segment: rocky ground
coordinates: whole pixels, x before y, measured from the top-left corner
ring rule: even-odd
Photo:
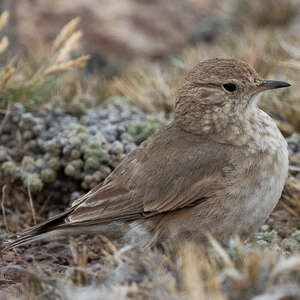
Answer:
[[[136,106],[127,105],[125,99],[114,98],[105,105],[94,107],[80,116],[73,115],[58,107],[46,111],[33,113],[24,111],[24,107],[19,103],[13,105],[11,112],[7,118],[2,122],[0,142],[1,182],[8,180],[22,185],[25,189],[29,188],[33,192],[37,193],[38,200],[41,204],[49,194],[49,190],[56,190],[49,201],[53,202],[58,200],[66,203],[70,202],[70,196],[73,191],[72,199],[77,198],[82,191],[87,191],[103,181],[111,172],[125,155],[135,149],[137,144],[142,142],[166,121],[161,115],[148,115]],[[61,199],[62,193],[66,195]]]

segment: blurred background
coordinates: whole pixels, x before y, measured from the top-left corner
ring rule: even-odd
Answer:
[[[6,25],[1,29],[1,37],[7,38],[9,45],[0,58],[3,63],[12,61],[16,64],[22,64],[27,70],[26,76],[30,77],[47,60],[49,66],[56,63],[48,61],[56,54],[53,44],[63,27],[73,19],[73,24],[65,32],[67,40],[79,28],[79,34],[68,44],[63,57],[59,61],[66,61],[87,54],[91,56],[85,60],[76,63],[75,67],[85,64],[85,77],[80,72],[82,89],[79,93],[85,93],[87,84],[89,88],[88,93],[104,100],[113,95],[120,94],[125,95],[153,111],[165,110],[169,112],[172,108],[172,91],[183,72],[201,60],[214,57],[234,57],[244,59],[254,67],[262,76],[283,79],[289,74],[287,79],[296,81],[299,67],[300,3],[296,0],[268,0],[264,1],[228,0],[224,1],[218,0],[164,0],[160,1],[126,0],[121,1],[115,0],[62,1],[56,0],[0,0],[0,11],[8,11],[10,15]],[[279,103],[273,100],[267,109],[277,116],[282,130],[289,133],[300,129],[299,120],[299,101],[296,95],[292,98],[297,102]],[[78,91],[72,90],[73,94],[67,96],[69,103]],[[51,89],[45,89],[48,93],[42,95],[52,98]],[[297,89],[289,89],[281,93],[292,93]],[[63,94],[70,90],[65,88]],[[60,41],[62,46],[65,41]],[[74,65],[69,65],[70,70]]]
[[[142,58],[165,58],[179,53],[190,45],[201,43],[218,43],[218,40],[228,34],[234,39],[234,36],[249,34],[248,30],[255,34],[261,31],[270,30],[269,34],[275,39],[278,32],[285,31],[288,36],[293,35],[296,39],[299,31],[299,5],[298,1],[269,0],[263,1],[228,0],[224,1],[216,0],[187,0],[183,1],[175,0],[152,1],[126,0],[122,1],[112,0],[66,1],[52,0],[26,0],[22,1],[8,0],[1,0],[1,11],[9,10],[11,15],[10,22],[5,33],[11,39],[13,52],[25,51],[52,42],[62,27],[73,18],[81,17],[81,27],[84,33],[82,48],[91,53],[103,57],[103,59],[124,60]]]

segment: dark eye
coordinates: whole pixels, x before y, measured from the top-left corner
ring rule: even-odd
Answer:
[[[232,83],[226,83],[228,84],[223,84],[224,89],[230,92],[232,92],[236,91],[236,85]]]

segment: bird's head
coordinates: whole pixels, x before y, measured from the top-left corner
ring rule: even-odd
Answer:
[[[255,96],[262,91],[290,86],[290,84],[282,81],[266,80],[262,79],[256,72],[256,71],[245,62],[235,59],[212,59],[201,62],[197,65],[186,74],[183,84],[178,91],[175,103],[175,117],[185,124],[194,123],[195,127],[202,126],[206,126],[212,118],[216,122],[220,122],[226,117],[231,118],[237,115],[243,115],[251,107],[256,107]],[[199,125],[196,125],[198,119]],[[225,116],[220,115],[225,114]]]

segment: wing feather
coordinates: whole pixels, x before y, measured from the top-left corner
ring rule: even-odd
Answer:
[[[168,127],[155,134],[134,151],[127,155],[124,159],[105,181],[103,185],[98,185],[88,193],[74,202],[71,208],[47,221],[28,230],[7,247],[10,248],[42,238],[52,231],[62,232],[66,230],[85,228],[109,223],[113,221],[131,221],[143,218],[148,218],[160,214],[165,214],[169,212],[198,204],[199,202],[208,201],[215,198],[213,194],[223,188],[224,176],[223,169],[228,166],[228,159],[224,154],[229,152],[224,150],[225,145],[218,144],[201,136],[196,136],[182,131],[172,123]]]
[[[208,141],[204,138],[181,132],[181,137],[176,136],[178,129],[173,133],[174,127],[170,126],[149,139],[136,150],[129,154],[107,179],[102,186],[96,187],[81,203],[78,199],[79,204],[68,217],[66,221],[73,224],[97,220],[101,222],[107,222],[115,220],[129,220],[147,217],[183,208],[197,203],[201,200],[211,198],[213,191],[222,188],[223,180],[223,168],[227,163],[223,150],[224,145],[212,145],[213,141]],[[163,156],[164,151],[168,153],[168,157]],[[177,144],[179,139],[181,143]]]

